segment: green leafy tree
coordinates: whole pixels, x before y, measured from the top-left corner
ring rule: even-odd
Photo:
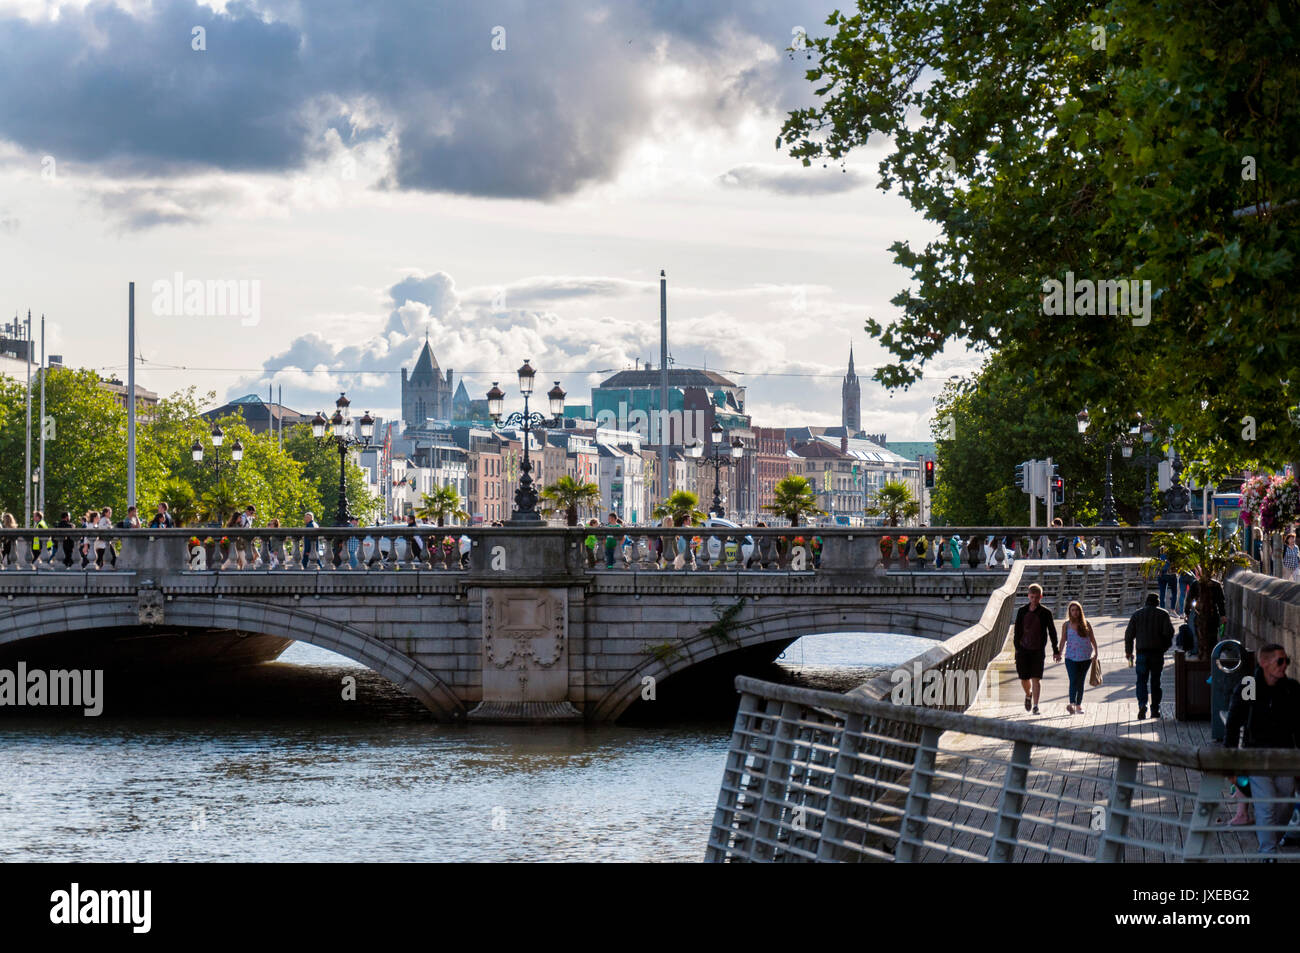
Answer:
[[[1064,412],[1103,406],[1120,422],[1140,411],[1175,425],[1174,443],[1195,473],[1291,460],[1299,433],[1287,414],[1300,403],[1300,375],[1289,373],[1300,351],[1295,268],[1300,246],[1300,24],[1295,3],[1224,0],[1213,7],[1215,33],[1208,46],[1205,20],[1180,0],[942,3],[925,0],[858,0],[856,12],[829,15],[830,35],[809,40],[816,104],[790,113],[776,142],[805,162],[842,160],[869,140],[887,144],[879,168],[879,188],[896,191],[940,230],[922,249],[902,239],[890,247],[912,282],[893,299],[903,314],[891,324],[872,318],[866,326],[893,356],[874,376],[889,387],[909,386],[951,342],[1000,351]],[[1064,281],[1067,273],[1095,281],[1150,281],[1149,311],[1134,315],[1049,314],[1045,281]],[[1242,437],[1253,420],[1254,442]]]
[[[949,380],[936,401],[936,463],[941,476],[931,494],[934,522],[952,525],[1027,525],[1030,497],[1014,485],[1015,467],[1023,461],[1052,458],[1065,481],[1065,504],[1059,512],[1063,519],[1082,525],[1099,511],[1104,494],[1106,435],[1117,436],[1128,429],[1113,417],[1107,419],[1101,408],[1090,409],[1089,441],[1079,435],[1076,414],[1080,408],[1061,409],[1035,383],[1032,368],[1017,368],[1007,355],[993,355],[975,375]],[[1135,523],[1144,487],[1141,467],[1125,464],[1117,449],[1112,463],[1113,489],[1120,518]]]
[[[673,521],[674,526],[699,525],[706,519],[706,514],[700,510],[698,496],[690,491],[677,490],[655,507],[651,514],[654,519],[661,520],[669,516]]]
[[[224,477],[206,490],[199,499],[199,518],[206,522],[224,527],[234,514],[243,510],[245,505],[243,498],[237,490],[232,480]]]
[[[448,484],[434,488],[432,493],[423,494],[420,505],[416,509],[416,514],[419,518],[434,520],[437,526],[442,527],[448,519],[460,521],[467,520],[470,515],[463,509],[461,497],[455,486]]]
[[[1249,558],[1236,548],[1235,539],[1221,540],[1218,521],[1213,521],[1207,529],[1189,533],[1155,533],[1150,541],[1154,551],[1167,554],[1173,573],[1190,572],[1196,576],[1201,600],[1207,598],[1212,580],[1223,581],[1233,569],[1249,565]],[[1197,611],[1197,646],[1213,646],[1218,635],[1209,631],[1211,613]],[[1162,561],[1158,556],[1148,560],[1142,567],[1148,577],[1157,574]]]
[[[46,442],[46,507],[56,518],[65,509],[80,517],[86,509],[111,506],[118,515],[126,510],[126,412],[108,392],[98,386],[99,377],[91,371],[53,368],[46,377],[46,415],[55,418],[55,439]],[[0,377],[0,507],[13,513],[23,526],[26,430],[26,382]],[[39,380],[34,375],[32,399],[32,467],[36,468],[39,458]]]
[[[792,526],[800,526],[800,519],[826,514],[816,506],[816,494],[806,478],[796,474],[788,474],[776,483],[773,489],[774,503],[764,505],[764,509],[788,520]]]
[[[902,481],[885,481],[876,492],[874,503],[866,508],[867,515],[887,519],[890,526],[897,527],[901,521],[911,520],[919,514],[920,507],[907,483]]]
[[[600,503],[600,490],[599,485],[584,481],[579,481],[568,475],[564,475],[541,491],[540,497],[551,505],[542,510],[548,516],[557,511],[565,511],[567,525],[576,526],[583,512],[598,508]]]

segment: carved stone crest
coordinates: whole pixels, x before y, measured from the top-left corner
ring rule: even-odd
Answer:
[[[544,702],[565,700],[568,692],[567,621],[567,593],[564,589],[512,588],[485,592],[483,604],[483,701]]]

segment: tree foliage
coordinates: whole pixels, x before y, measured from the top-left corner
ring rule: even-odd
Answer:
[[[1097,520],[1104,496],[1106,442],[1126,435],[1126,428],[1104,430],[1106,424],[1092,420],[1086,440],[1078,434],[1076,414],[1059,410],[1033,382],[1031,372],[1013,367],[1009,357],[998,355],[990,358],[976,374],[949,380],[937,400],[937,417],[951,421],[951,427],[936,427],[936,468],[939,475],[931,495],[934,521],[954,525],[1028,525],[1029,496],[1014,485],[1015,467],[1023,461],[1052,458],[1065,482],[1065,504],[1056,515],[1080,526]],[[1125,463],[1116,447],[1112,464],[1113,491],[1120,520],[1135,523],[1144,490],[1144,476],[1140,465]],[[1040,517],[1046,511],[1039,501]]]
[[[419,518],[432,520],[440,527],[445,525],[446,520],[468,520],[469,514],[463,509],[461,497],[455,486],[448,484],[434,488],[432,493],[423,493],[421,502],[414,513]]]
[[[903,481],[885,481],[876,492],[874,503],[865,509],[867,515],[887,519],[888,525],[896,527],[903,521],[911,520],[919,514],[920,507],[909,485]]]
[[[774,503],[764,505],[764,509],[788,520],[792,526],[799,526],[802,519],[812,516],[826,515],[817,507],[815,492],[806,478],[797,474],[789,474],[777,482],[773,489]]]
[[[1127,420],[1139,411],[1175,426],[1174,443],[1196,473],[1291,460],[1300,431],[1287,412],[1300,402],[1300,330],[1294,274],[1300,241],[1300,29],[1295,5],[1274,0],[1222,0],[1193,6],[1177,0],[943,3],[926,0],[859,0],[856,13],[830,15],[831,35],[810,40],[818,103],[790,114],[776,143],[805,161],[842,159],[872,139],[888,142],[879,170],[881,189],[896,190],[941,231],[921,250],[902,240],[890,246],[912,283],[892,300],[903,312],[895,323],[867,322],[894,358],[874,376],[889,387],[909,386],[950,342],[1004,352],[1062,412],[1087,406],[1095,419]],[[1148,325],[1125,316],[1046,315],[1042,301],[1045,280],[1063,280],[1067,271],[1087,280],[1149,280],[1153,297]],[[1242,438],[1247,416],[1257,423],[1254,443]]]
[[[655,507],[651,514],[653,518],[661,520],[670,516],[675,526],[698,525],[705,520],[706,514],[699,509],[699,500],[697,494],[684,490],[677,490]]]
[[[542,489],[539,497],[550,505],[542,510],[548,517],[552,512],[563,511],[566,515],[567,526],[576,526],[584,511],[598,509],[601,498],[599,485],[584,481],[579,481],[566,474],[558,478],[556,482]]]

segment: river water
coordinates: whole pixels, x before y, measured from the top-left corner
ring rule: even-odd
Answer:
[[[698,861],[703,857],[730,734],[730,720],[639,726],[506,727],[438,725],[415,702],[352,661],[305,644],[295,644],[276,663],[191,685],[146,687],[134,711],[97,717],[0,709],[0,861]],[[780,662],[790,680],[820,688],[852,684],[885,666],[904,661],[933,643],[905,636],[840,634],[806,637],[790,647]],[[356,701],[342,702],[340,686],[348,676],[356,679]]]

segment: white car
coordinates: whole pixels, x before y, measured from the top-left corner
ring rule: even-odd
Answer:
[[[702,528],[716,527],[737,530],[744,529],[740,525],[721,517],[710,517],[702,523]],[[754,538],[749,535],[745,535],[741,544],[740,551],[742,564],[747,564],[755,547]],[[722,541],[719,537],[711,537],[706,541],[709,548],[708,554],[711,561],[717,561],[721,553]],[[727,540],[727,553],[730,560],[736,559],[735,542],[732,538]]]

